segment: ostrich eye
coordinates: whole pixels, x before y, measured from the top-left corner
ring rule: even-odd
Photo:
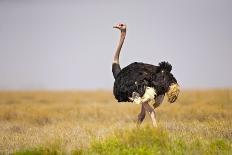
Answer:
[[[120,26],[123,26],[123,24],[120,24]]]

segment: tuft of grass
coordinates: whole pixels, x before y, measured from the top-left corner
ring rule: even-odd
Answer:
[[[138,129],[134,129],[117,131],[114,135],[104,140],[98,140],[93,142],[88,149],[77,150],[77,154],[88,154],[111,155],[115,155],[122,154],[120,155],[137,154],[145,155],[158,154],[172,155],[195,154],[206,154],[210,155],[219,154],[223,154],[227,155],[232,153],[232,149],[231,144],[228,140],[224,139],[209,140],[195,139],[193,141],[189,142],[182,140],[181,137],[175,137],[175,139],[172,138],[165,129],[161,128],[155,129],[148,126]]]
[[[25,150],[22,151],[22,150],[18,152],[12,154],[17,155],[54,155],[63,154],[57,150],[54,150],[41,148],[39,149]]]
[[[67,154],[67,151],[66,153],[64,149],[63,151],[62,145],[62,141],[58,139],[57,139],[52,142],[48,143],[46,146],[42,146],[42,145],[38,147],[25,149],[20,150],[13,153],[13,155],[54,155]]]

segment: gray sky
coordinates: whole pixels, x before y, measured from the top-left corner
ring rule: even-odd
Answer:
[[[128,25],[128,30],[121,56],[121,66],[125,66],[132,62],[136,61],[157,64],[161,61],[169,61],[173,66],[173,73],[182,87],[187,88],[201,88],[232,87],[232,60],[232,0],[156,0],[128,1],[116,0],[110,1],[70,0],[50,1],[42,0],[38,1],[24,0],[0,0],[0,89],[111,89],[114,81],[111,71],[111,63],[116,46],[119,39],[119,32],[111,27],[118,22],[124,22]]]

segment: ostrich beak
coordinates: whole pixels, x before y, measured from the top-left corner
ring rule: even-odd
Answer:
[[[118,26],[116,25],[114,26],[112,27],[114,28],[118,28]]]

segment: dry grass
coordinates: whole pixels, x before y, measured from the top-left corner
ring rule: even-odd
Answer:
[[[131,129],[135,128],[135,122],[137,115],[140,110],[140,105],[134,105],[129,103],[118,104],[113,97],[111,92],[104,91],[86,92],[81,91],[77,92],[42,92],[0,92],[0,153],[4,153],[9,154],[17,151],[31,149],[40,147],[45,148],[55,147],[61,152],[70,153],[74,150],[87,149],[93,140],[105,138],[115,133],[115,131]],[[174,140],[180,138],[186,142],[190,142],[197,138],[207,140],[221,139],[229,141],[232,148],[232,90],[217,90],[199,91],[195,91],[185,91],[181,93],[178,102],[171,105],[165,101],[157,110],[158,125],[169,133],[169,137]],[[151,126],[150,118],[148,116],[141,128],[147,124]]]

